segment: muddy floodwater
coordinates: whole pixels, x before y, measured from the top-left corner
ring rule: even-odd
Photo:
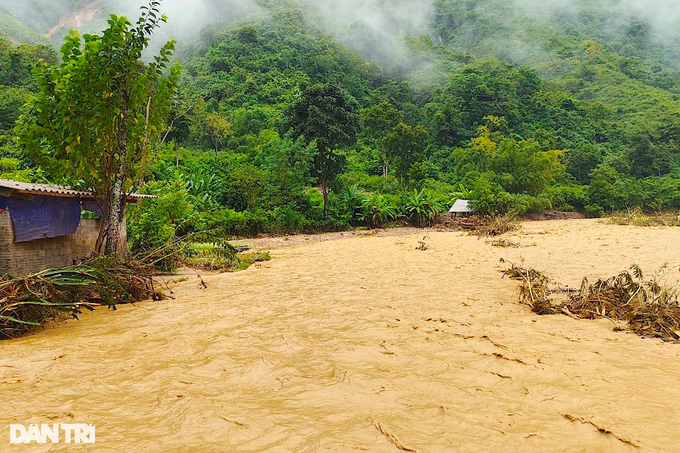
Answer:
[[[543,452],[676,451],[680,443],[680,346],[613,330],[611,321],[581,321],[562,316],[539,317],[517,303],[517,283],[500,277],[501,258],[540,269],[565,284],[579,286],[582,277],[610,277],[634,263],[649,273],[663,265],[680,265],[680,229],[613,226],[589,220],[526,222],[522,231],[506,237],[524,245],[520,248],[498,248],[461,233],[422,232],[406,236],[347,235],[333,241],[289,241],[292,245],[272,249],[273,260],[240,273],[206,276],[207,289],[202,289],[196,276],[174,286],[176,299],[122,307],[116,312],[103,310],[17,340],[0,342],[0,451],[205,452]],[[9,446],[9,423],[86,423],[96,425],[96,446]],[[428,250],[415,250],[422,240]]]

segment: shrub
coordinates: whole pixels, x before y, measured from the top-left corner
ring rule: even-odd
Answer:
[[[590,204],[592,205],[587,205],[584,210],[587,217],[592,218],[598,218],[604,216],[605,212],[604,208],[602,206],[595,204]]]
[[[157,186],[162,191],[157,199],[144,200],[137,206],[131,206],[129,210],[127,234],[130,252],[134,255],[144,255],[167,245],[174,238],[195,230],[194,222],[198,216],[194,206],[190,201],[184,188],[178,183],[170,183]],[[167,260],[156,264],[157,267],[168,270],[174,266],[174,262]]]
[[[430,222],[441,212],[441,206],[439,202],[430,191],[424,190],[419,191],[415,189],[405,197],[403,207],[405,215],[410,218],[416,227],[421,227]]]
[[[363,190],[356,184],[350,186],[346,186],[341,194],[341,201],[346,213],[349,217],[349,224],[356,225],[360,218],[366,201],[366,196]]]
[[[484,175],[472,184],[470,191],[472,205],[476,212],[493,216],[497,216],[509,213],[513,207],[513,197],[503,189],[501,185],[491,181]]]
[[[378,228],[382,227],[387,223],[394,220],[398,217],[398,209],[396,204],[387,196],[374,193],[367,197],[362,215],[362,220],[364,220],[369,227]]]
[[[515,215],[521,216],[527,213],[540,213],[553,206],[547,196],[533,196],[526,194],[513,195],[513,206],[510,212]]]
[[[584,211],[585,206],[588,204],[587,188],[583,186],[573,185],[559,185],[561,186],[552,187],[548,192],[553,207],[561,211]]]

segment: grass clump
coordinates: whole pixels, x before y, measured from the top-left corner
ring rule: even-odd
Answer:
[[[666,212],[662,213],[648,214],[638,207],[629,209],[626,211],[617,213],[605,219],[606,223],[617,225],[629,225],[641,227],[680,226],[680,215],[676,212]]]
[[[244,270],[258,262],[262,262],[271,260],[270,252],[251,252],[246,248],[238,248],[226,242],[219,242],[217,243],[210,243],[192,244],[190,251],[183,260],[183,264],[189,267],[203,270],[225,272],[234,272]]]

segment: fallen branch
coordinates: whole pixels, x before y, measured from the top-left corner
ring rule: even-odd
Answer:
[[[621,442],[632,446],[638,449],[641,447],[634,442],[630,440],[624,438],[616,434],[607,428],[604,428],[598,425],[591,421],[581,417],[577,417],[569,414],[564,413],[560,413],[560,415],[571,422],[579,422],[583,424],[590,425],[596,428],[600,432],[604,434],[609,435],[613,437]]]
[[[384,428],[380,422],[374,422],[375,428],[381,433],[393,444],[399,449],[403,451],[410,452],[417,452],[417,450],[411,448],[403,445],[403,444],[395,435],[391,433],[386,429]]]

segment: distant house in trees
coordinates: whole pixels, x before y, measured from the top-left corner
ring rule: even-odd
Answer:
[[[73,190],[67,187],[52,185],[26,183],[0,179],[0,273],[18,274],[37,272],[47,269],[65,267],[77,264],[93,255],[100,229],[99,218],[82,219],[81,211],[90,211],[101,218],[102,214],[97,195],[91,192]],[[128,202],[136,203],[143,198],[153,198],[153,196],[133,194],[128,197]]]
[[[469,200],[465,200],[459,199],[454,204],[448,212],[458,215],[469,215],[475,212]]]

